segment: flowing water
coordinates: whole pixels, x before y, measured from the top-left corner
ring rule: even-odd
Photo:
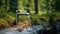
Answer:
[[[45,28],[41,25],[37,25],[35,26],[30,27],[27,29],[22,30],[24,31],[19,32],[16,27],[12,28],[5,29],[0,31],[0,34],[37,34],[37,32],[36,31],[44,29]]]

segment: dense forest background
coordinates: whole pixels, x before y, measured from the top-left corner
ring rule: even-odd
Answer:
[[[46,21],[45,26],[49,26],[53,24],[51,24],[53,20],[54,21],[60,20],[60,1],[59,3],[60,0],[0,0],[0,29],[2,27],[6,28],[4,27],[15,26],[13,25],[16,21],[16,10],[20,11],[21,12],[26,12],[30,13],[31,17],[31,24],[33,25],[38,24],[42,24],[42,19],[45,23]],[[22,23],[26,21],[28,22],[28,18],[26,17],[22,17],[24,16],[20,17],[21,22],[20,20],[18,24],[18,26],[20,22],[21,23],[22,21]]]

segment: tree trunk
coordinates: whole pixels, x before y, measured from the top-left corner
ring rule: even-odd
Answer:
[[[5,0],[5,8],[7,11],[7,0]]]
[[[0,8],[2,3],[1,2],[1,0],[0,1]]]
[[[38,14],[38,0],[34,0],[35,6],[35,14]]]
[[[16,13],[16,10],[18,10],[18,0],[10,0],[10,10],[11,10]]]
[[[30,0],[28,0],[27,8],[28,6],[27,12],[30,13],[29,6],[30,8]]]

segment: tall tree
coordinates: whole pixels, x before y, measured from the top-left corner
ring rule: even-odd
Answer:
[[[60,0],[53,0],[55,1],[53,6],[55,10],[55,11],[59,11],[60,13]]]
[[[1,0],[0,1],[0,8],[2,3],[1,2]]]
[[[5,0],[5,9],[7,9],[7,0]]]
[[[12,10],[13,12],[17,12],[16,11],[18,8],[18,0],[10,0],[10,10]]]
[[[38,14],[38,0],[34,0],[35,6],[35,14]]]
[[[30,13],[29,6],[30,8],[30,0],[28,0],[27,8],[28,6],[27,12]]]
[[[47,12],[49,12],[49,0],[45,0],[47,1],[46,5],[47,9]]]
[[[49,18],[49,22],[52,27],[53,34],[57,34],[57,31],[56,26],[54,22],[54,16],[57,15],[52,13],[53,12],[55,12],[54,6],[55,0],[53,0],[51,3],[51,8],[52,6],[51,11],[52,11],[50,16]]]

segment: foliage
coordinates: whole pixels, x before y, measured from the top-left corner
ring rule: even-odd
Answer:
[[[55,12],[54,21],[56,20],[60,20],[60,12]]]
[[[9,13],[4,11],[0,11],[0,19],[3,19],[9,22],[9,23],[13,23],[15,20],[15,18],[14,13]]]
[[[18,25],[16,26],[22,27],[26,27],[26,28],[30,26],[30,22],[28,21],[19,21]]]
[[[20,15],[19,18],[20,21],[28,21],[30,19],[25,15]]]
[[[35,25],[42,24],[42,22],[41,18],[45,20],[47,25],[48,21],[49,23],[49,18],[45,15],[31,15],[31,24],[33,25],[37,24]]]
[[[9,25],[7,21],[2,19],[0,19],[0,28],[5,28],[9,27]]]
[[[32,13],[35,13],[35,4],[34,4],[34,0],[30,0],[30,2],[28,2],[27,0],[18,0],[18,9],[19,11],[24,12],[25,11],[26,13],[27,9],[29,9],[30,10],[30,14],[31,14],[31,23],[33,26],[34,24],[41,24],[42,22],[41,18],[43,18],[46,21],[46,23],[49,23],[49,18],[52,14],[56,14],[55,17],[53,17],[54,18],[54,20],[60,20],[60,12],[57,11],[60,11],[59,9],[60,9],[60,2],[59,2],[60,0],[38,0],[38,11],[40,12],[38,14],[32,14]],[[14,9],[11,10],[11,7],[12,5],[10,4],[10,0],[7,1],[8,3],[7,3],[7,7],[5,3],[5,0],[4,1],[2,0],[2,5],[0,9],[0,27],[2,23],[4,25],[4,27],[8,27],[9,26],[8,23],[12,23],[15,22],[16,18],[15,17],[16,16],[16,12],[14,11]],[[20,25],[20,23],[26,23],[24,21],[29,22],[29,19],[27,18],[27,16],[23,15],[23,16],[19,16],[19,23],[18,24]],[[44,15],[43,12],[47,12]],[[28,4],[30,5],[30,7],[28,7]],[[5,9],[5,6],[7,9]],[[49,11],[51,11],[50,13]],[[56,12],[53,12],[56,11]],[[42,15],[41,12],[42,12]],[[9,9],[7,10],[7,9]],[[8,10],[10,10],[8,11]],[[41,14],[41,15],[40,15]],[[6,26],[5,26],[6,25]],[[8,26],[7,25],[8,25]]]
[[[9,15],[7,15],[3,18],[7,21],[9,22],[7,23],[13,23],[15,20],[15,18]]]
[[[14,25],[11,24],[14,22],[15,22],[15,17],[13,15],[15,14],[13,13],[14,14],[3,11],[0,11],[0,28],[6,28]]]

